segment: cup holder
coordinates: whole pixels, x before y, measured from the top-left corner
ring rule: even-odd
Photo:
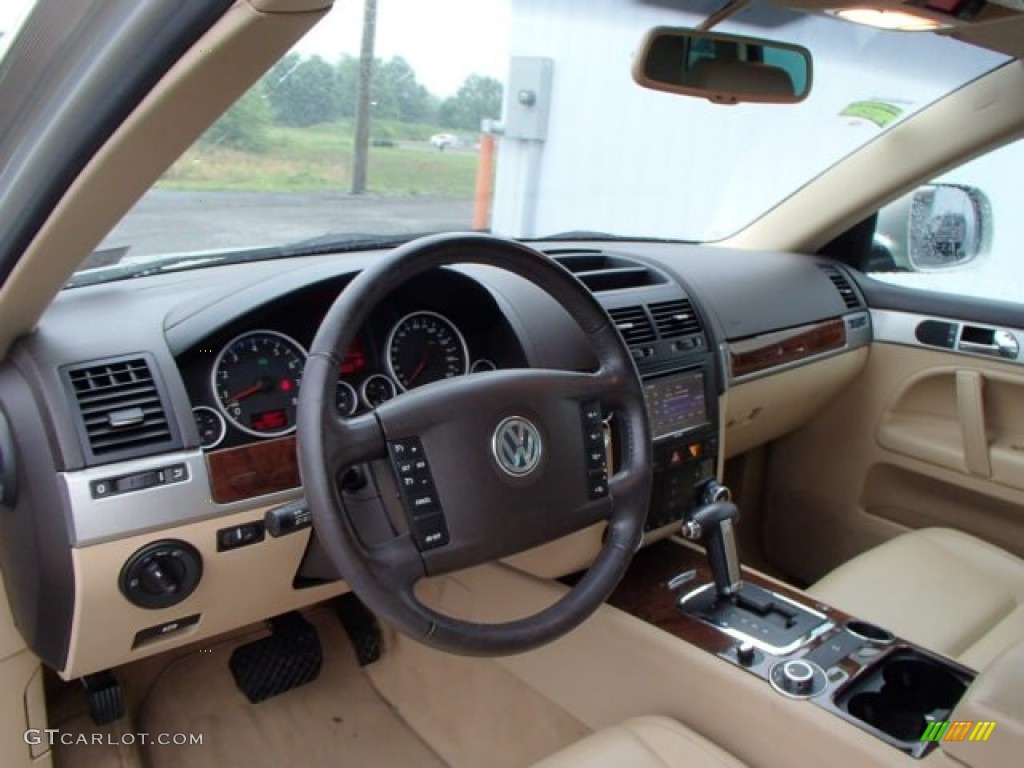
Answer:
[[[952,709],[966,690],[967,685],[948,668],[930,660],[906,658],[892,661],[885,666],[883,672],[884,685],[882,692],[888,695],[900,706],[912,709]]]
[[[862,639],[877,645],[888,645],[896,639],[892,632],[879,626],[863,620],[851,620],[846,624],[846,628],[849,632]]]
[[[880,692],[858,693],[851,697],[848,703],[848,713],[900,741],[908,741],[919,738],[925,731],[927,723],[923,715],[916,711],[895,706],[891,698]]]
[[[882,660],[866,675],[859,678],[837,697],[836,704],[851,715],[900,742],[918,742],[929,721],[946,719],[966,690],[970,679],[939,661],[912,650],[899,650]]]

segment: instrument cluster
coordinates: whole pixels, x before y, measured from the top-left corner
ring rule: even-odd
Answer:
[[[290,435],[296,430],[296,414],[307,350],[303,342],[309,343],[327,306],[308,314],[305,322],[288,322],[268,313],[241,332],[201,350],[181,363],[202,448],[207,450]],[[465,308],[458,310],[462,315],[457,321],[450,313],[409,301],[399,301],[375,314],[340,362],[336,391],[336,409],[343,418],[371,410],[406,391],[447,378],[489,371],[519,364],[518,355],[508,343],[498,344],[497,354],[484,355],[496,341],[494,327],[498,325],[497,339],[508,339],[511,332],[503,322],[494,323],[495,311],[483,311],[481,319],[487,331],[482,333],[475,322],[469,329]]]

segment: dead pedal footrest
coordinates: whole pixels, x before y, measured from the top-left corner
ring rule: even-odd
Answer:
[[[318,634],[314,626],[295,611],[268,620],[272,635],[238,647],[233,651],[229,661],[229,666],[237,687],[253,703],[259,702],[315,680],[319,675],[322,665],[322,649]]]
[[[125,712],[124,701],[121,687],[111,671],[107,670],[86,676],[81,679],[86,692],[90,717],[95,725],[100,726],[108,725],[124,716]]]
[[[383,642],[380,627],[373,613],[351,592],[334,599],[334,606],[338,617],[348,635],[360,667],[366,666],[380,659]]]

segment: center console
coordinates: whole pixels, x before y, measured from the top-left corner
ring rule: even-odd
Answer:
[[[894,636],[891,632],[816,601],[805,595],[745,569],[733,592],[724,589],[703,551],[679,539],[667,539],[637,553],[630,571],[609,601],[612,605],[675,636],[762,680],[781,697],[801,700],[825,710],[912,757],[921,758],[948,736],[970,738],[970,734],[948,734],[952,712],[975,677],[974,671]]]
[[[654,478],[651,503],[644,530],[650,532],[677,525],[700,503],[707,486],[716,477],[719,451],[718,395],[720,388],[711,339],[697,305],[676,286],[660,285],[641,292],[599,294],[599,298],[629,347],[643,382],[646,403],[654,444]]]

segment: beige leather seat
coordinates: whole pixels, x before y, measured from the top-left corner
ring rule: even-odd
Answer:
[[[979,671],[1010,646],[1024,638],[1024,561],[1003,550],[964,533],[949,529],[933,528],[914,531],[897,537],[845,563],[809,589],[808,593],[846,612],[878,624],[915,643],[958,660]]]
[[[628,720],[620,724],[597,732],[536,764],[534,768],[742,768],[743,764],[703,737],[673,719],[657,716],[646,716]]]

